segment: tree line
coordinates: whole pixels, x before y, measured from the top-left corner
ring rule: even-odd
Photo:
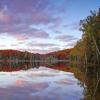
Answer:
[[[16,50],[0,50],[0,59],[1,63],[3,61],[21,61],[19,62],[23,61],[27,61],[27,62],[31,61],[35,62],[33,61],[38,61],[49,62],[61,60],[67,60],[71,57],[70,56],[71,49],[68,49],[64,50],[53,52],[46,54],[33,53],[25,51],[26,52],[22,51],[24,52]]]
[[[100,65],[100,7],[98,12],[95,11],[91,11],[91,15],[87,16],[87,18],[83,20],[80,21],[80,31],[82,31],[83,35],[82,34],[82,39],[79,40],[76,44],[71,52],[71,61],[74,62],[79,62],[83,64],[91,64]]]

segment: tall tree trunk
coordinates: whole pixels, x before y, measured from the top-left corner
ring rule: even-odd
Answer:
[[[87,56],[85,51],[85,63],[87,66]]]
[[[97,51],[100,56],[100,51],[98,47],[95,39],[93,35],[92,37],[97,50]]]

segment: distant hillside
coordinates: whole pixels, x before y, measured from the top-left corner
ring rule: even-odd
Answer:
[[[72,51],[72,47],[71,49],[66,49],[54,52],[53,52],[46,54],[46,59],[51,60],[69,60],[71,51]]]
[[[26,51],[24,52],[21,51],[8,49],[9,50],[0,50],[0,60],[17,60],[15,61],[20,60],[46,60],[44,61],[49,60],[47,61],[51,60],[55,60],[53,59],[60,60],[68,59],[70,55],[70,53],[72,49],[67,49],[54,52],[53,52],[46,54],[40,54],[36,53],[36,54],[29,52]]]
[[[25,52],[20,51],[16,50],[0,50],[0,60],[40,60],[41,56],[40,54],[36,53],[36,54],[25,51]]]

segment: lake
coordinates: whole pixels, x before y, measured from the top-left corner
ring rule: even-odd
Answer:
[[[51,64],[47,64],[33,63],[17,63],[11,62],[13,63],[0,63],[0,100],[100,100],[100,87],[98,87],[96,93],[95,91],[97,80],[98,79],[93,76],[93,73],[91,77],[90,72],[90,70],[86,72],[87,71],[83,70],[81,71],[82,68],[80,69],[76,67],[72,67],[68,64],[62,63]]]

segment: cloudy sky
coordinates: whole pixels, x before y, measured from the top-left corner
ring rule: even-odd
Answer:
[[[81,38],[82,34],[79,30],[79,22],[80,20],[85,18],[90,14],[90,10],[95,10],[97,11],[100,6],[100,0],[0,0],[0,49],[14,49],[21,50],[25,51],[26,50],[37,53],[45,53],[53,51],[61,50],[66,48],[70,48],[74,46],[77,40],[78,40]]]

